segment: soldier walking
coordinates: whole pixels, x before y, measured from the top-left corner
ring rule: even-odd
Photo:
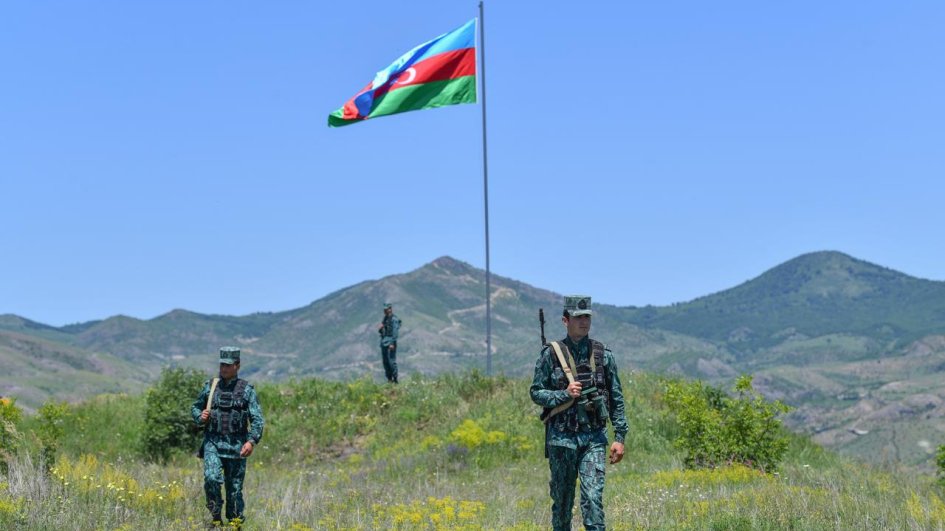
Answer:
[[[388,382],[398,383],[398,371],[396,359],[397,342],[401,321],[393,312],[392,303],[384,303],[384,318],[378,330],[380,337],[380,345],[385,374]]]
[[[541,352],[536,364],[530,395],[533,401],[544,408],[542,418],[546,425],[546,453],[550,468],[550,493],[552,500],[552,526],[555,531],[570,530],[575,493],[576,479],[580,479],[583,522],[586,530],[605,530],[603,495],[608,443],[606,428],[608,418],[613,426],[615,439],[610,448],[609,461],[612,465],[620,462],[624,454],[624,440],[628,431],[623,394],[613,353],[601,343],[588,337],[591,324],[591,298],[586,296],[567,296],[564,300],[563,322],[568,334],[563,340],[550,342]]]
[[[219,377],[207,381],[192,407],[192,416],[196,424],[205,426],[205,435],[198,454],[204,461],[204,486],[207,507],[210,512],[214,525],[222,525],[221,512],[223,504],[220,487],[225,487],[226,497],[226,516],[231,525],[239,527],[244,520],[243,482],[246,470],[246,460],[253,452],[263,434],[264,421],[256,393],[251,383],[237,377],[240,366],[240,349],[233,347],[222,347],[219,353]]]

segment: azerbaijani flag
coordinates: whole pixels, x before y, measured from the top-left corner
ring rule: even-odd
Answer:
[[[403,55],[386,68],[377,73],[373,81],[328,117],[328,126],[333,127],[348,125],[371,118],[411,111],[457,104],[476,102],[476,71],[475,36],[476,18],[457,29],[418,46]]]

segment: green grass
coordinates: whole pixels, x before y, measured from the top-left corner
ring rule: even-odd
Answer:
[[[411,377],[397,387],[361,379],[344,383],[313,379],[257,386],[267,422],[264,440],[250,460],[246,483],[247,529],[547,529],[550,519],[547,463],[543,456],[543,430],[527,394],[528,381],[470,373],[432,378]],[[944,494],[931,477],[894,469],[881,469],[841,457],[795,436],[778,475],[765,475],[743,468],[691,471],[681,469],[682,456],[672,446],[679,429],[663,404],[664,379],[630,372],[623,375],[630,426],[625,462],[608,467],[605,506],[610,529],[933,529],[945,526]],[[19,428],[24,446],[0,480],[0,529],[202,529],[208,521],[203,504],[201,463],[188,452],[178,451],[165,467],[150,463],[141,455],[137,441],[143,427],[143,397],[112,394],[75,406],[68,417],[57,463],[49,475],[28,451],[35,419],[24,419]]]

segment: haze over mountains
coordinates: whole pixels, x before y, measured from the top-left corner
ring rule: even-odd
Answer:
[[[611,346],[623,371],[642,370],[686,375],[725,384],[738,373],[752,373],[760,389],[797,407],[788,422],[797,429],[815,434],[815,440],[860,454],[919,463],[945,438],[945,384],[941,383],[945,362],[945,282],[922,280],[835,252],[819,252],[799,256],[731,289],[672,306],[622,307],[596,304],[592,335]],[[437,373],[485,366],[484,271],[444,256],[413,271],[349,286],[296,310],[240,316],[203,315],[178,309],[148,321],[122,316],[56,328],[13,315],[0,315],[0,394],[17,396],[23,406],[36,407],[49,397],[72,400],[97,393],[141,390],[166,365],[187,365],[213,370],[218,346],[234,344],[244,349],[244,374],[253,379],[281,379],[305,376],[344,378],[382,374],[376,334],[383,301],[392,301],[403,323],[399,353],[401,372]],[[561,337],[561,295],[493,274],[493,370],[512,375],[529,375],[540,347],[537,309],[545,308],[548,338]]]

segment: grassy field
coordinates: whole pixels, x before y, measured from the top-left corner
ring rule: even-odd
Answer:
[[[345,383],[310,380],[258,387],[267,422],[264,440],[249,461],[246,484],[246,529],[546,529],[551,521],[547,463],[543,456],[543,432],[523,379],[489,378],[474,372],[431,379],[414,377],[395,387],[361,379]],[[631,428],[624,462],[608,468],[605,506],[610,529],[940,529],[945,527],[945,494],[932,478],[894,469],[881,469],[842,458],[795,437],[785,462],[777,473],[766,475],[741,467],[687,471],[672,443],[679,429],[662,402],[665,381],[643,374],[624,374]],[[55,462],[47,474],[32,449],[36,418],[26,419],[18,427],[21,448],[0,476],[0,529],[203,529],[210,522],[203,501],[201,461],[181,450],[166,464],[151,463],[140,451],[145,402],[142,396],[109,395],[75,406],[64,420],[65,433]],[[575,528],[580,528],[580,511],[576,510]]]

